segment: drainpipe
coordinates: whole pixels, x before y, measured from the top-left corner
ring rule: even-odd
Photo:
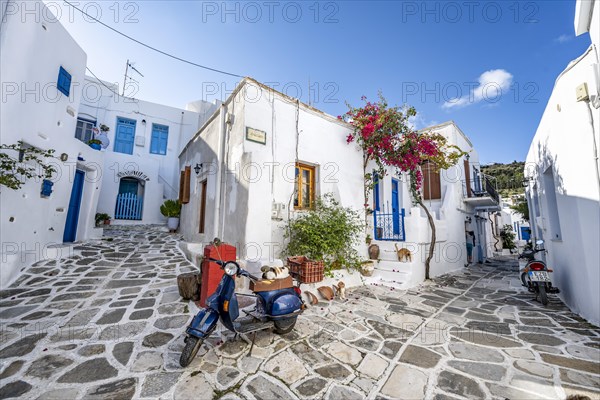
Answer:
[[[218,237],[219,233],[219,218],[221,211],[222,179],[224,171],[224,164],[225,162],[224,157],[226,133],[226,119],[227,109],[225,104],[221,104],[220,115],[220,124],[219,139],[217,153],[217,165],[215,205],[215,211],[213,221],[213,230],[214,234],[213,237]]]

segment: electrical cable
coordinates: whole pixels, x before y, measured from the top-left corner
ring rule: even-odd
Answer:
[[[194,66],[215,72],[239,78],[243,78],[243,76],[236,74],[213,68],[206,66],[184,59],[161,50],[149,45],[134,38],[108,25],[77,7],[68,1],[64,0],[64,2],[84,15],[97,22],[107,28],[122,36],[139,44],[147,48],[171,58]]]

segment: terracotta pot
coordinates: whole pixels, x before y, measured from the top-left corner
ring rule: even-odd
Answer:
[[[376,260],[379,258],[380,250],[378,245],[376,244],[371,244],[368,249],[369,254],[369,258],[372,260]]]

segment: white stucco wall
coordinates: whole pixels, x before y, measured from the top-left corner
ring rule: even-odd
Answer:
[[[0,201],[2,256],[2,265],[0,271],[0,285],[4,287],[17,277],[20,268],[44,258],[50,253],[47,247],[62,243],[63,236],[75,170],[80,169],[86,172],[76,240],[83,240],[91,236],[94,225],[94,215],[101,185],[99,175],[102,164],[102,153],[94,150],[74,138],[75,128],[86,64],[86,54],[59,23],[52,23],[40,18],[36,23],[36,14],[7,13],[5,20],[0,26],[0,65],[2,84],[2,105],[0,109],[0,130],[2,144],[11,144],[21,139],[30,145],[43,149],[54,149],[57,157],[64,153],[69,157],[65,162],[54,160],[58,171],[53,178],[54,184],[52,195],[48,198],[40,197],[41,181],[28,181],[18,192],[4,187],[0,187]],[[69,99],[57,90],[56,85],[60,65],[64,67],[72,76]]]
[[[575,88],[586,81],[592,99],[598,99],[597,82],[592,73],[591,65],[599,63],[597,51],[592,46],[582,57],[570,63],[566,70],[558,77],[528,153],[525,174],[532,179],[527,189],[533,236],[537,239],[544,239],[548,253],[546,258],[550,268],[554,269],[553,279],[555,285],[561,289],[560,297],[576,312],[597,325],[600,321],[600,293],[597,286],[600,281],[599,223],[600,219],[599,187],[596,171],[594,148],[594,135],[596,144],[600,144],[600,114],[594,105],[576,101]],[[552,191],[556,195],[557,213],[553,212],[553,205],[550,201]],[[554,182],[544,178],[544,172],[549,176],[550,170],[554,176]]]

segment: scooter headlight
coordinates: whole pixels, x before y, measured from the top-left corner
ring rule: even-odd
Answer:
[[[238,271],[238,267],[233,263],[227,263],[224,267],[224,271],[227,275],[232,276],[236,275]]]

